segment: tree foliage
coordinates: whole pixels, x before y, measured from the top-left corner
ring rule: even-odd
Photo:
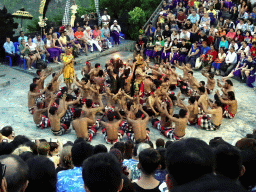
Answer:
[[[128,13],[130,16],[129,20],[129,24],[130,26],[128,31],[130,35],[130,36],[133,40],[137,39],[139,34],[140,34],[140,30],[141,30],[146,21],[146,17],[145,13],[141,8],[137,7],[136,6],[133,10]]]

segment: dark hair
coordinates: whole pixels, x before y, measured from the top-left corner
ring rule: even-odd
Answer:
[[[210,72],[212,73],[209,73],[209,78],[214,78],[214,73]]]
[[[87,99],[86,102],[86,106],[87,108],[91,108],[93,103],[94,102],[90,99]]]
[[[146,174],[149,175],[153,174],[159,166],[161,157],[157,150],[150,148],[142,150],[139,154],[139,163],[141,166],[141,171]]]
[[[19,147],[18,146],[23,144],[27,142],[30,142],[30,139],[27,137],[23,135],[19,135],[13,138],[15,139],[12,141],[12,145],[13,143],[15,147]]]
[[[78,109],[80,108],[76,109],[75,110],[73,118],[75,119],[80,118],[82,111],[82,109]]]
[[[103,70],[101,70],[98,72],[98,76],[102,77],[103,75]]]
[[[239,150],[233,146],[229,144],[220,144],[215,150],[215,157],[216,161],[215,166],[215,170],[217,174],[221,174],[231,179],[238,179],[240,175],[240,173],[242,166],[242,161],[241,154]]]
[[[179,114],[180,118],[184,118],[186,115],[187,114],[187,110],[183,109],[180,109]]]
[[[203,87],[200,87],[198,88],[199,92],[204,93],[205,93],[205,87],[201,86]]]
[[[125,146],[124,159],[131,159],[132,157],[132,153],[134,149],[134,144],[131,140],[127,140],[125,143]]]
[[[115,115],[114,112],[111,112],[107,114],[107,117],[109,121],[113,121],[115,119]]]
[[[200,81],[200,82],[204,87],[205,85],[205,81]]]
[[[160,160],[161,170],[165,170],[166,168],[166,155],[167,149],[165,148],[160,147],[160,148],[157,149],[157,150],[159,153],[161,157]]]
[[[143,114],[141,110],[139,110],[135,115],[136,118],[141,118]]]
[[[7,137],[11,135],[13,131],[13,128],[10,126],[6,126],[2,128],[1,133],[3,136]]]
[[[35,84],[36,81],[40,79],[38,77],[34,77],[36,78],[33,78],[33,83]]]
[[[133,156],[137,157],[137,151],[140,143],[138,142],[137,142],[134,147],[133,154]]]
[[[230,85],[233,86],[233,85],[232,81],[228,79],[228,80],[225,81]]]
[[[196,102],[196,97],[194,96],[190,96],[189,101],[191,104],[194,104],[195,100]]]
[[[95,64],[95,68],[97,68],[101,66],[99,65],[101,64],[97,63]]]
[[[39,74],[43,71],[40,69],[39,68],[36,72],[37,75],[41,75]]]
[[[102,190],[102,186],[104,186],[104,191],[109,192],[114,192],[118,191],[119,188],[122,181],[121,172],[121,168],[120,164],[117,159],[113,154],[106,153],[102,153],[93,156],[87,159],[83,164],[82,176],[84,181],[85,186],[89,189],[90,192],[98,192]]]
[[[5,176],[7,183],[7,191],[10,192],[16,192],[20,190],[23,185],[27,182],[29,174],[29,170],[28,166],[20,157],[16,155],[11,154],[9,155],[4,155],[0,156],[0,162],[6,165],[6,172]]]
[[[173,141],[167,141],[165,144],[165,148],[167,149],[171,144],[172,146]]]
[[[163,147],[165,146],[165,141],[161,138],[160,138],[156,140],[156,148]]]
[[[37,84],[33,83],[31,84],[30,85],[30,91],[33,92],[37,86]]]
[[[37,155],[38,153],[37,149],[37,145],[33,142],[31,141],[29,141],[23,144],[23,145],[31,148],[31,149],[33,153],[33,154]]]
[[[35,157],[35,156],[36,155],[31,152],[27,151],[22,153],[18,156],[22,159],[22,160],[26,162],[27,160],[32,158]]]
[[[36,190],[40,189],[40,191],[56,191],[57,176],[54,163],[48,158],[43,156],[37,156],[33,158],[28,160],[27,163],[29,167],[29,183],[27,188],[26,191],[31,192],[38,191]]]
[[[84,142],[86,141],[82,141],[78,143],[75,143],[72,147],[71,151],[72,159],[74,166],[79,167],[81,167],[84,160],[85,160],[89,157],[93,155],[93,146],[91,144]]]
[[[107,147],[106,146],[102,144],[97,144],[99,145],[94,146],[93,154],[96,155],[94,154],[103,153],[107,153],[108,151]]]
[[[14,143],[13,142],[9,143],[5,142],[1,142],[0,145],[0,157],[2,155],[6,155],[10,154],[15,150],[16,146],[12,144]]]
[[[189,71],[188,74],[189,72],[192,76],[193,75],[193,71]]]
[[[54,115],[55,113],[58,109],[57,107],[50,107],[49,112],[51,115]]]
[[[184,139],[174,143],[167,148],[167,169],[169,173],[174,179],[178,185],[184,184],[194,180],[206,174],[213,172],[214,160],[214,155],[211,148],[203,141],[199,139],[195,138],[187,138],[189,139]]]
[[[120,151],[123,155],[125,151],[125,143],[123,142],[118,142],[114,144],[113,147],[114,148],[120,150]]]
[[[231,100],[235,100],[235,95],[233,91],[229,91],[228,94],[228,98]]]
[[[52,73],[52,77],[55,77],[56,73],[54,73],[56,72]]]
[[[151,148],[155,149],[154,148],[154,145],[152,141],[148,140],[143,143],[145,143],[149,144]]]

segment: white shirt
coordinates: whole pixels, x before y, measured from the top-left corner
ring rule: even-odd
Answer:
[[[190,39],[190,32],[186,32],[185,35],[182,31],[180,34],[180,39]]]
[[[35,51],[37,46],[36,44],[32,42],[32,43],[31,47],[28,43],[27,45],[29,46],[30,50],[31,51]]]
[[[47,47],[51,47],[51,43],[52,41],[47,39],[46,44]]]
[[[237,54],[234,52],[232,53],[228,51],[228,53],[225,60],[227,64],[228,63],[235,64],[237,61]]]
[[[111,17],[108,15],[103,15],[101,19],[103,25],[107,25],[110,23],[105,21],[109,20],[110,22]]]
[[[245,46],[247,47],[245,48],[242,46],[241,46],[238,51],[238,52],[241,51],[245,52],[247,56],[248,55],[249,55],[250,50],[249,46]]]
[[[88,33],[86,30],[82,33],[84,33],[85,39],[90,40],[92,39],[92,34],[91,29]]]
[[[110,30],[113,31],[117,31],[118,33],[121,32],[121,27],[118,25],[115,26],[114,23],[112,26],[111,24]]]
[[[233,46],[236,52],[238,50],[238,46],[236,42],[235,44],[236,45],[230,44],[228,49],[231,50],[229,49]]]
[[[171,41],[174,41],[175,37],[178,41],[180,38],[179,34],[173,35],[172,33],[171,35]]]

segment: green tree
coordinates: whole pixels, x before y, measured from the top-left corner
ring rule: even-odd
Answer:
[[[145,12],[140,8],[139,7],[135,7],[133,10],[128,13],[130,17],[129,20],[129,27],[128,32],[133,40],[135,40],[137,39],[139,34],[140,34],[140,30],[141,30],[146,21],[146,19]]]

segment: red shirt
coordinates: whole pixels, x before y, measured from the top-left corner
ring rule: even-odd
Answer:
[[[215,50],[213,51],[209,50],[206,54],[206,56],[208,55],[212,55],[212,61],[216,61],[215,60],[217,57],[217,51]],[[208,57],[206,57],[206,58],[207,58]]]
[[[178,20],[181,21],[185,21],[183,20],[187,19],[187,15],[183,13],[182,15],[178,14],[177,17]]]
[[[255,47],[251,47],[250,50],[252,56],[255,57],[256,57],[256,48]]]
[[[80,32],[76,31],[74,34],[75,37],[79,39],[83,37],[84,35],[84,34],[81,30]]]

